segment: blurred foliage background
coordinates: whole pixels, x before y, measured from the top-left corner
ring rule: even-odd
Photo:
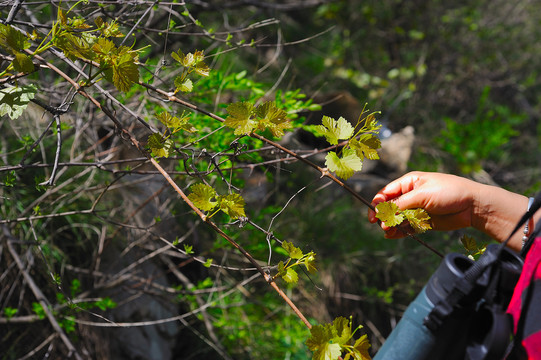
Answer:
[[[165,89],[175,74],[169,55],[172,51],[204,50],[212,74],[196,83],[196,90],[184,98],[200,107],[223,115],[226,104],[236,100],[279,99],[299,123],[321,120],[308,110],[311,102],[323,105],[322,113],[355,121],[364,107],[381,112],[377,119],[385,126],[384,160],[369,165],[349,183],[368,198],[388,181],[408,170],[440,171],[457,174],[528,195],[540,190],[539,121],[541,94],[541,3],[532,0],[506,1],[330,0],[202,1],[93,1],[78,4],[72,12],[90,20],[98,16],[118,22],[138,48],[149,45],[140,56],[142,80]],[[237,252],[203,225],[146,166],[140,155],[127,151],[111,123],[82,99],[77,99],[61,122],[65,125],[62,159],[66,162],[95,161],[110,153],[113,159],[132,159],[130,165],[63,167],[56,186],[48,189],[38,185],[49,171],[39,167],[13,168],[45,128],[42,111],[30,109],[16,121],[1,117],[1,213],[4,235],[0,249],[0,345],[2,359],[39,357],[65,358],[69,353],[46,321],[5,243],[9,236],[17,237],[29,271],[53,306],[62,326],[84,358],[310,359],[304,342],[310,333],[261,278],[255,278]],[[299,163],[280,162],[264,166],[257,165],[278,156],[252,139],[242,138],[239,146],[248,146],[234,161],[245,165],[230,183],[243,188],[250,220],[261,225],[273,220],[273,235],[317,254],[319,271],[316,275],[301,274],[299,285],[287,288],[287,293],[314,323],[352,315],[354,324],[362,324],[375,352],[439,263],[439,258],[411,239],[386,241],[376,227],[367,223],[365,206]],[[24,1],[11,24],[31,33],[33,27],[44,34],[56,18],[58,2]],[[114,94],[118,101],[147,120],[155,110],[175,107],[136,87],[126,94]],[[270,247],[264,234],[244,229],[223,220],[223,228],[265,264]],[[19,81],[39,85],[38,98],[49,104],[61,104],[66,84],[49,72],[39,72]],[[485,243],[491,239],[467,229],[448,233],[428,233],[421,237],[442,252],[462,251],[458,239],[464,232]],[[27,164],[50,163],[56,147],[55,136],[46,136]],[[224,131],[201,141],[201,148],[226,151],[236,137]],[[287,146],[300,152],[320,145],[315,139],[298,134],[285,140]],[[177,239],[193,247],[197,258],[162,246]],[[188,168],[184,159],[164,162],[179,180]],[[192,119],[210,132],[219,127],[201,113]],[[0,18],[6,18],[17,2],[0,1]],[[122,115],[125,127],[144,132],[130,116]],[[105,102],[120,113],[124,110],[110,99]],[[283,254],[276,247],[273,253],[273,265]],[[218,266],[204,267],[205,258],[212,258]],[[103,316],[112,327],[94,325]],[[61,5],[65,10],[76,2],[66,0]],[[400,142],[406,128],[409,141]]]

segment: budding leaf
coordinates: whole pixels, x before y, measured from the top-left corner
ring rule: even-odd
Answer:
[[[427,212],[423,209],[408,209],[403,211],[406,218],[412,227],[417,233],[421,233],[431,229],[430,218]]]
[[[381,142],[379,138],[372,134],[363,134],[357,139],[355,138],[350,140],[349,146],[356,151],[357,156],[362,160],[366,157],[371,160],[376,160],[380,158],[377,151],[381,146]]]
[[[314,273],[318,270],[317,269],[315,265],[315,253],[311,252],[310,253],[309,252],[304,260],[304,264],[306,268],[309,273]]]
[[[322,121],[322,125],[316,126],[316,131],[321,135],[325,137],[328,142],[332,145],[337,145],[339,140],[343,140],[351,138],[354,132],[354,127],[347,121],[342,117],[337,120],[327,116],[323,116]]]
[[[213,209],[218,203],[216,200],[212,201],[216,196],[216,192],[211,186],[204,184],[195,184],[190,187],[191,192],[188,196],[189,200],[198,208],[203,211],[209,211]]]
[[[330,171],[335,172],[337,176],[346,180],[353,175],[355,171],[360,171],[362,168],[362,163],[361,159],[357,156],[355,150],[351,149],[344,149],[343,151],[342,158],[339,158],[337,154],[333,151],[329,152],[326,156],[326,160],[325,164]]]
[[[250,102],[237,102],[229,105],[226,110],[229,114],[224,123],[228,127],[235,129],[234,132],[235,135],[247,135],[251,133],[256,127],[257,123],[252,117],[254,111],[253,106]]]
[[[288,254],[289,257],[293,259],[301,259],[303,255],[302,251],[297,247],[294,246],[291,242],[285,241],[282,244],[282,248],[284,248]]]
[[[376,205],[376,211],[377,209],[376,216],[377,218],[384,222],[387,226],[392,227],[400,224],[405,218],[396,204],[392,202],[382,202]]]
[[[218,197],[218,204],[221,210],[228,214],[232,219],[236,219],[240,217],[246,217],[244,209],[245,202],[241,195],[234,193],[233,194],[223,195]]]

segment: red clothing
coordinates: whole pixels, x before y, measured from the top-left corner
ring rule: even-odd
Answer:
[[[541,237],[537,237],[528,252],[520,278],[516,286],[508,308],[508,312],[513,318],[514,332],[517,339],[522,347],[521,351],[515,351],[510,359],[520,359],[541,360]]]

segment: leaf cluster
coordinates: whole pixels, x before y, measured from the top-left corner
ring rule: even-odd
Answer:
[[[269,101],[257,106],[252,103],[247,101],[231,103],[226,109],[229,114],[224,123],[227,126],[234,129],[234,135],[248,135],[257,130],[262,131],[266,129],[270,130],[273,136],[278,137],[283,136],[285,130],[292,128],[292,125],[285,111],[277,106],[275,102]]]
[[[298,273],[293,267],[303,265],[309,273],[315,273],[317,270],[315,264],[316,255],[312,250],[308,253],[304,254],[300,248],[296,247],[291,243],[287,241],[282,242],[282,248],[288,253],[289,258],[284,264],[283,260],[279,262],[277,268],[278,271],[275,277],[281,277],[289,284],[294,284],[298,282]]]
[[[211,69],[209,67],[204,61],[204,51],[196,51],[193,53],[184,54],[181,50],[171,53],[172,58],[184,68],[181,74],[174,78],[175,89],[174,93],[182,92],[187,93],[192,92],[193,88],[193,82],[188,76],[194,72],[203,77],[208,77]]]
[[[312,360],[336,360],[345,352],[344,360],[354,359],[355,360],[370,360],[371,358],[368,352],[370,345],[366,334],[361,336],[353,342],[355,332],[363,327],[359,325],[353,332],[351,319],[347,319],[343,317],[338,317],[331,323],[320,325],[316,325],[311,328],[311,336],[306,342],[309,349],[314,352]]]
[[[355,127],[342,116],[337,120],[328,116],[323,116],[321,125],[316,126],[315,130],[318,135],[324,137],[332,145],[338,145],[340,140],[347,140],[346,144],[340,151],[331,151],[327,154],[325,164],[330,171],[335,172],[337,176],[346,180],[352,176],[357,171],[362,170],[363,160],[366,158],[372,160],[380,159],[377,151],[381,146],[381,142],[377,136],[381,127],[374,118],[373,112],[360,122],[362,126]]]
[[[206,184],[197,183],[190,187],[191,192],[188,196],[189,199],[199,210],[211,213],[206,217],[210,218],[215,215],[219,210],[229,215],[233,219],[237,219],[242,217],[246,217],[245,210],[244,211],[245,202],[240,194],[234,193],[223,195],[218,195],[215,189]]]
[[[416,233],[421,233],[431,229],[430,217],[424,209],[412,209],[400,210],[396,204],[392,202],[382,202],[376,205],[376,217],[390,227],[394,227],[400,225],[405,220],[407,220]]]
[[[191,115],[187,115],[183,112],[179,117],[171,115],[168,111],[164,111],[154,115],[166,128],[163,133],[154,133],[148,136],[147,146],[150,150],[152,155],[156,157],[169,157],[173,144],[172,136],[180,131],[184,131],[192,133],[198,131],[195,127],[189,123]]]

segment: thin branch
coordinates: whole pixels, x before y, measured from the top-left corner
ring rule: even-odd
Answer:
[[[12,236],[6,225],[2,225],[3,235],[6,239],[8,249],[24,278],[34,295],[36,299],[40,304],[50,323],[53,328],[60,337],[62,341],[69,351],[69,357],[74,356],[78,360],[82,360],[82,357],[78,353],[75,347],[67,336],[50,310],[51,305],[41,290],[37,285],[27,270],[26,272],[25,266],[13,246],[13,242],[21,242]]]

